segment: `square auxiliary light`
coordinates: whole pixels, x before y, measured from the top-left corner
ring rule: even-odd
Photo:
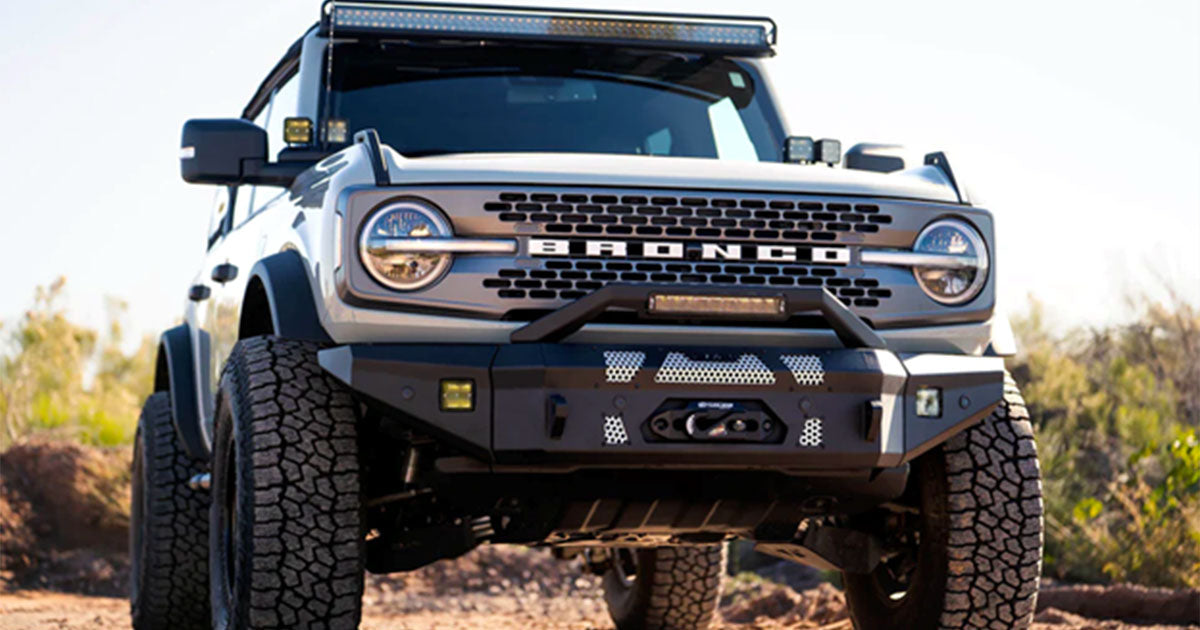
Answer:
[[[821,162],[832,166],[840,162],[841,158],[841,145],[840,141],[833,139],[820,139],[815,144],[816,162]]]
[[[919,387],[916,392],[915,403],[917,416],[929,418],[940,418],[942,413],[942,392],[941,388],[935,387]]]
[[[789,136],[786,140],[784,151],[784,161],[790,163],[809,163],[815,161],[815,148],[813,138],[805,136]]]
[[[311,144],[313,137],[313,121],[304,117],[289,117],[284,119],[284,142],[290,145],[304,145]]]
[[[440,385],[439,408],[443,411],[474,411],[474,381],[469,379],[442,379]]]
[[[649,312],[654,315],[705,315],[766,317],[779,318],[786,312],[786,302],[782,296],[769,296],[763,297],[749,296],[700,295],[655,293],[650,295],[648,305]]]
[[[326,133],[325,140],[330,143],[337,144],[343,144],[347,142],[349,138],[348,129],[348,121],[345,119],[333,118],[326,121]]]

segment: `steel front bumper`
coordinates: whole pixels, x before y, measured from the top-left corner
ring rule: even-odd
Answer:
[[[396,416],[492,465],[495,469],[565,471],[580,468],[727,468],[833,472],[899,466],[985,416],[1002,398],[1003,366],[1000,358],[924,354],[900,355],[881,349],[808,350],[789,348],[727,348],[576,345],[531,343],[499,345],[348,345],[320,351],[321,366],[360,394],[394,410]],[[657,431],[652,423],[670,409],[689,406],[693,409],[755,409],[759,422],[768,422],[772,431],[759,431],[743,439],[726,432],[716,437]],[[468,411],[442,411],[439,402],[440,382],[446,379],[474,381],[475,407]],[[917,416],[916,390],[930,387],[940,389],[940,417]]]
[[[653,319],[655,298],[661,291],[708,296],[713,289],[612,284],[514,331],[510,344],[482,345],[361,344],[324,349],[319,354],[321,366],[360,394],[392,409],[398,418],[459,447],[497,470],[548,472],[590,468],[641,468],[770,469],[795,473],[836,473],[899,466],[987,415],[1003,398],[1003,366],[1001,358],[892,353],[872,329],[825,290],[793,289],[779,291],[720,289],[719,297],[767,297],[780,307],[770,315],[784,325],[796,316],[816,314],[823,318],[846,346],[837,350],[784,347],[731,347],[563,344],[561,340],[604,313],[618,309]],[[443,380],[472,381],[475,405],[469,410],[450,411],[440,408],[440,392]],[[917,391],[937,389],[937,414],[917,414]]]

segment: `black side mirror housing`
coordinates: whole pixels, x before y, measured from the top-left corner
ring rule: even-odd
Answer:
[[[183,128],[181,144],[180,165],[182,178],[188,183],[230,185],[242,183],[244,160],[266,162],[268,150],[267,132],[248,121],[240,119],[194,119],[186,122]]]
[[[296,176],[312,163],[268,163],[268,139],[266,131],[244,119],[193,119],[185,123],[182,134],[180,158],[181,177],[188,183],[226,185],[255,184],[262,185],[289,186]]]

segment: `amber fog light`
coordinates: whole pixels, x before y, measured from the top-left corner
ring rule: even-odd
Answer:
[[[440,410],[445,411],[470,411],[474,409],[474,381],[465,379],[445,379],[440,382]]]

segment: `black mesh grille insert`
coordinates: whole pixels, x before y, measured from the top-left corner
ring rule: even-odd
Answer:
[[[756,241],[796,241],[825,242],[852,241],[847,235],[875,233],[894,219],[874,204],[843,203],[717,195],[654,196],[636,195],[503,192],[483,205],[486,211],[495,213],[501,221],[540,223],[547,234],[563,234],[728,239]]]
[[[507,268],[499,270],[496,276],[482,280],[483,287],[496,291],[500,298],[530,300],[554,300],[579,298],[612,282],[647,282],[663,284],[721,285],[763,287],[825,287],[845,304],[860,307],[878,307],[881,300],[891,297],[891,290],[879,287],[878,279],[867,277],[844,277],[842,268],[812,265],[674,261],[601,260],[592,259],[556,259],[544,261],[544,268],[527,269]]]

